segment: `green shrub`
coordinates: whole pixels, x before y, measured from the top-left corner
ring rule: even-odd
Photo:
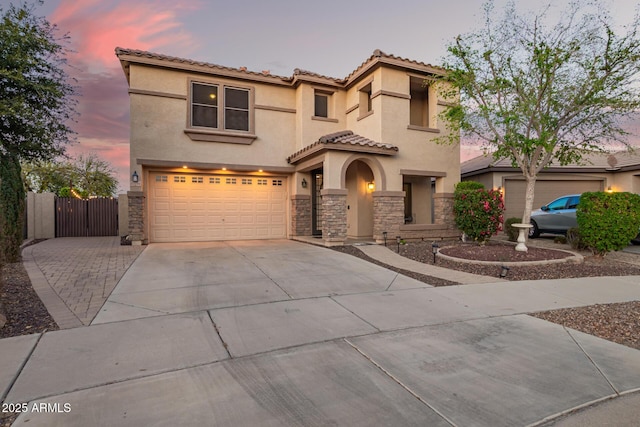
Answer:
[[[637,235],[640,227],[640,195],[626,192],[615,193],[597,192],[589,192],[582,194],[576,213],[578,225],[580,232],[582,243],[598,255],[604,255],[608,252],[619,250],[627,246],[631,240]]]
[[[520,218],[513,217],[506,220],[504,225],[505,231],[508,237],[508,240],[512,242],[516,242],[518,237],[519,231],[518,229],[512,226],[512,224],[519,223],[521,222],[521,218]]]
[[[485,189],[484,185],[478,182],[474,181],[461,181],[455,185],[455,192],[466,191],[470,190]]]
[[[501,193],[496,190],[486,190],[483,188],[477,188],[478,182],[475,188],[465,188],[469,182],[463,182],[457,185],[454,194],[454,214],[456,226],[470,238],[481,243],[485,243],[492,236],[502,229],[504,205]]]

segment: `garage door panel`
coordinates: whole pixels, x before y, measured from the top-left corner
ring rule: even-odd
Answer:
[[[287,204],[286,179],[195,175],[161,172],[151,174],[149,196],[150,194],[150,240],[158,242],[271,238],[286,238],[286,208]]]
[[[589,191],[603,191],[603,182],[600,180],[577,180],[539,180],[536,182],[533,209],[538,209],[543,205],[548,203],[559,197],[570,194],[579,194]],[[526,181],[517,179],[505,179],[505,219],[512,217],[521,218],[524,210]]]

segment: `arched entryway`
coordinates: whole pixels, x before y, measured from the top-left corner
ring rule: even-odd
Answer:
[[[364,162],[360,160],[355,160],[348,166],[345,176],[345,187],[347,190],[347,237],[356,239],[371,238],[373,235],[374,222],[373,217],[373,198],[372,193],[375,188],[374,175],[370,167]]]

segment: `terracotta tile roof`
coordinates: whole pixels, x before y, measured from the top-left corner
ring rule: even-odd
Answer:
[[[288,163],[294,163],[319,152],[327,150],[337,150],[354,151],[387,155],[393,155],[398,151],[398,147],[394,145],[376,142],[365,137],[355,134],[351,130],[347,130],[322,136],[315,142],[305,147],[287,158]]]
[[[262,78],[267,77],[290,84],[296,80],[296,76],[305,76],[317,79],[324,80],[328,83],[335,85],[344,86],[348,84],[351,79],[359,76],[361,71],[365,70],[370,65],[374,65],[378,62],[391,63],[396,66],[403,66],[412,69],[422,69],[422,71],[433,72],[444,71],[443,68],[417,61],[385,53],[376,48],[373,54],[345,78],[341,79],[322,75],[317,73],[296,68],[293,75],[289,77],[279,76],[266,72],[260,72],[248,71],[246,67],[234,68],[211,63],[198,61],[140,50],[117,47],[115,50],[116,55],[122,60],[121,56],[133,56],[145,60],[149,60],[166,61],[181,66],[187,66],[198,67],[215,71],[224,72],[243,73],[249,76],[260,77]]]
[[[340,79],[323,75],[309,71],[297,68],[295,69],[294,70],[294,77],[297,76],[303,75],[308,76],[315,77],[320,79],[329,80],[342,85],[346,82],[346,79]]]
[[[543,171],[560,171],[572,169],[579,169],[595,171],[613,171],[634,169],[640,169],[640,151],[637,150],[632,152],[626,151],[621,151],[610,153],[591,152],[584,154],[582,164],[574,163],[561,166],[552,164]],[[510,159],[504,158],[497,160],[494,159],[491,154],[486,154],[470,159],[461,164],[461,174],[463,177],[493,171],[499,171],[520,170],[513,167]]]
[[[225,71],[241,72],[249,75],[260,76],[267,76],[286,81],[290,81],[290,78],[271,74],[267,72],[259,72],[249,71],[244,67],[236,68],[198,61],[145,51],[116,47],[115,52],[118,57],[122,55],[135,56],[139,58],[153,59],[158,60],[172,62],[172,63],[189,65],[218,70]]]
[[[362,63],[352,72],[344,79],[347,81],[349,80],[354,76],[362,69],[366,67],[370,63],[381,60],[391,60],[395,62],[402,63],[410,68],[413,66],[421,68],[427,68],[432,69],[435,71],[440,71],[444,73],[445,69],[441,67],[414,60],[409,59],[397,56],[391,54],[387,54],[378,49],[376,49],[370,57]]]

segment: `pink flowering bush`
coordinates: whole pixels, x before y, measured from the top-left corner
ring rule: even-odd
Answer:
[[[460,185],[461,183],[456,186],[454,197],[454,213],[456,226],[470,238],[482,244],[486,243],[493,235],[502,230],[504,207],[502,195],[498,190],[487,190],[474,186]]]

